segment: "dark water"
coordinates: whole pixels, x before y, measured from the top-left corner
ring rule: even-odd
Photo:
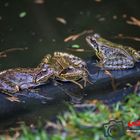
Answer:
[[[116,42],[132,46],[139,49],[140,43],[133,40],[124,39],[126,40],[112,38],[120,33],[129,36],[140,36],[140,28],[126,23],[126,20],[129,20],[131,16],[133,16],[139,19],[140,15],[139,9],[140,1],[138,0],[118,0],[114,1],[110,0],[102,0],[101,2],[97,2],[93,0],[47,0],[42,4],[38,4],[31,0],[23,0],[21,1],[17,0],[11,1],[5,0],[1,0],[0,3],[0,51],[11,48],[23,48],[28,47],[28,50],[22,51],[17,51],[9,53],[7,58],[1,58],[0,70],[16,67],[35,67],[41,60],[44,55],[56,51],[63,51],[67,52],[72,53],[83,58],[86,58],[92,56],[93,52],[85,52],[83,53],[70,51],[69,48],[74,44],[78,44],[81,49],[90,50],[88,46],[85,41],[85,35],[76,41],[64,43],[64,39],[72,34],[76,34],[88,29],[92,29],[96,32],[100,34],[104,37],[113,41]],[[68,22],[65,25],[57,21],[55,17],[60,17],[64,18]],[[52,114],[49,112],[57,112],[53,109],[49,109],[47,113]],[[20,17],[20,13],[26,13],[25,17]],[[126,16],[126,18],[123,18],[123,15]],[[117,19],[112,18],[117,16]]]
[[[72,34],[74,34],[84,31],[82,30],[92,29],[96,32],[109,39],[118,34],[118,33],[122,33],[129,36],[139,36],[140,30],[139,28],[125,23],[128,19],[132,16],[139,18],[140,16],[139,8],[140,2],[137,0],[119,0],[115,1],[109,0],[102,0],[102,2],[96,2],[93,0],[69,0],[48,0],[44,1],[44,4],[37,4],[31,0],[25,0],[19,1],[17,0],[11,1],[4,0],[0,2],[0,50],[5,50],[5,49],[18,47],[21,48],[28,47],[28,51],[18,51],[8,54],[8,58],[2,59],[1,58],[0,69],[5,69],[18,66],[25,67],[32,67],[37,65],[45,54],[54,52],[55,51],[64,51],[68,52],[73,53],[84,58],[93,54],[91,53],[77,53],[66,50],[74,44],[78,44],[82,48],[86,49],[90,49],[85,42],[84,37],[77,40],[73,42],[67,43],[63,42],[64,38]],[[118,42],[136,47],[140,46],[140,43],[134,41],[113,39],[113,41]],[[55,17],[60,17],[64,18],[68,23],[65,25],[57,21]],[[22,18],[18,17],[22,12],[26,12],[26,16]],[[123,14],[127,14],[127,18],[122,18]],[[113,19],[113,16],[117,16],[116,20]]]

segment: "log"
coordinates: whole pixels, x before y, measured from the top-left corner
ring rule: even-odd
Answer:
[[[90,74],[89,79],[93,84],[87,83],[87,85],[84,89],[80,89],[79,86],[76,85],[70,82],[60,82],[62,83],[56,85],[55,81],[51,81],[48,83],[31,90],[24,90],[12,95],[19,100],[11,101],[12,97],[2,93],[0,93],[0,118],[2,118],[11,115],[11,116],[19,113],[20,112],[26,112],[35,110],[40,107],[45,107],[49,105],[56,105],[64,101],[70,101],[75,103],[79,103],[83,101],[84,100],[89,100],[98,99],[103,101],[104,103],[109,104],[116,103],[116,102],[121,100],[128,94],[133,92],[134,88],[134,86],[131,87],[127,86],[127,83],[134,85],[136,84],[136,83],[140,78],[140,64],[138,63],[136,64],[134,68],[125,70],[114,70],[107,72],[97,66],[96,65],[96,60],[91,58],[87,60],[86,60],[88,68]],[[83,81],[79,81],[82,83],[83,85]]]

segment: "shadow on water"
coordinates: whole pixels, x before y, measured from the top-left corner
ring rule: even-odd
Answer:
[[[1,118],[0,125],[0,133],[4,132],[5,131],[10,129],[8,128],[15,128],[22,124],[30,125],[33,124],[35,125],[39,123],[39,121],[42,125],[43,124],[48,120],[56,121],[54,120],[56,120],[56,116],[63,112],[61,111],[66,111],[67,109],[67,107],[65,103],[63,102],[54,102],[54,105],[47,105],[41,104],[43,105],[39,104],[37,107],[36,105],[34,110],[32,107],[32,110],[28,109],[22,109],[21,111],[15,112],[9,117],[10,116],[5,116],[5,118]],[[57,113],[59,112],[59,114]]]
[[[63,112],[68,110],[69,106],[68,103],[72,104],[77,103],[82,103],[84,95],[77,85],[76,85],[69,83],[61,85],[52,85],[55,83],[50,82],[50,84],[40,86],[35,89],[28,90],[24,90],[19,93],[14,94],[14,98],[1,93],[0,96],[0,100],[1,104],[0,109],[0,131],[2,128],[2,132],[10,127],[15,127],[23,123],[23,121],[27,124],[33,124],[31,123],[37,124],[40,120],[42,124],[44,122],[48,120],[56,120],[56,115],[63,113]],[[17,99],[12,101],[11,99]]]
[[[124,40],[111,38],[121,33],[128,36],[139,36],[139,30],[134,26],[127,24],[125,20],[129,20],[131,16],[140,17],[139,6],[140,2],[136,0],[119,0],[115,1],[109,0],[98,2],[91,0],[69,0],[71,1],[65,0],[47,0],[40,4],[34,3],[36,2],[32,0],[30,1],[26,0],[20,1],[16,0],[13,2],[6,0],[2,0],[4,1],[0,1],[0,49],[3,50],[11,48],[23,48],[27,47],[29,50],[21,51],[17,51],[10,53],[8,53],[8,57],[2,59],[1,57],[0,70],[16,67],[35,67],[40,61],[44,55],[48,53],[52,53],[55,51],[63,51],[67,52],[72,53],[80,57],[85,58],[92,56],[94,52],[78,52],[69,50],[73,44],[78,44],[81,48],[87,50],[91,50],[86,43],[84,36],[75,41],[71,42],[64,42],[64,39],[70,35],[78,33],[88,29],[92,29],[96,32],[109,39],[115,42],[120,43],[138,48],[139,42],[131,40]],[[38,106],[35,112],[31,112],[28,114],[24,115],[20,112],[15,119],[10,119],[5,125],[5,122],[1,123],[8,127],[14,124],[14,122],[25,120],[32,123],[34,119],[38,118],[40,116],[48,119],[67,108],[64,104],[60,102],[45,106],[41,110]],[[68,24],[63,24],[55,19],[58,17],[64,18]],[[103,98],[101,93],[99,98]],[[100,92],[97,92],[98,97]]]

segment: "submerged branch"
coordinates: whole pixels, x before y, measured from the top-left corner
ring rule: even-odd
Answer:
[[[124,39],[128,39],[136,41],[140,41],[140,38],[138,37],[126,36],[122,34],[120,34],[116,36],[113,38]]]
[[[0,58],[5,57],[7,57],[7,53],[9,53],[15,51],[23,51],[29,49],[26,47],[24,48],[11,48],[0,52]]]
[[[73,41],[86,34],[94,33],[93,32],[93,30],[86,30],[82,32],[74,35],[71,35],[65,38],[64,41],[64,42]]]
[[[140,28],[140,20],[134,17],[130,17],[130,20],[127,21],[127,23],[132,25],[139,26]]]

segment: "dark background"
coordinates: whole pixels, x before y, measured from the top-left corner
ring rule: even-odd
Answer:
[[[85,43],[85,36],[72,42],[65,43],[63,39],[72,34],[76,34],[88,29],[92,29],[104,37],[113,41],[119,43],[132,46],[139,49],[140,43],[135,41],[131,40],[114,39],[113,37],[121,33],[128,36],[139,36],[140,28],[132,25],[127,24],[126,21],[130,19],[131,16],[138,18],[140,17],[139,7],[140,5],[140,0],[103,0],[100,2],[93,0],[47,0],[40,4],[35,3],[35,1],[31,0],[1,0],[0,3],[0,50],[2,51],[6,49],[13,48],[23,48],[28,47],[28,50],[24,51],[17,51],[9,53],[7,58],[0,58],[0,70],[9,68],[18,67],[35,67],[41,60],[44,55],[56,51],[64,51],[75,54],[83,58],[93,55],[93,52],[89,53],[83,53],[71,52],[66,48],[71,48],[72,44],[78,44],[82,48],[87,50],[92,49]],[[65,25],[57,21],[55,17],[60,17],[64,18],[68,23]],[[20,19],[20,13],[26,12],[26,16]],[[117,15],[117,20],[112,18]],[[127,16],[126,18],[123,18],[123,14]]]

